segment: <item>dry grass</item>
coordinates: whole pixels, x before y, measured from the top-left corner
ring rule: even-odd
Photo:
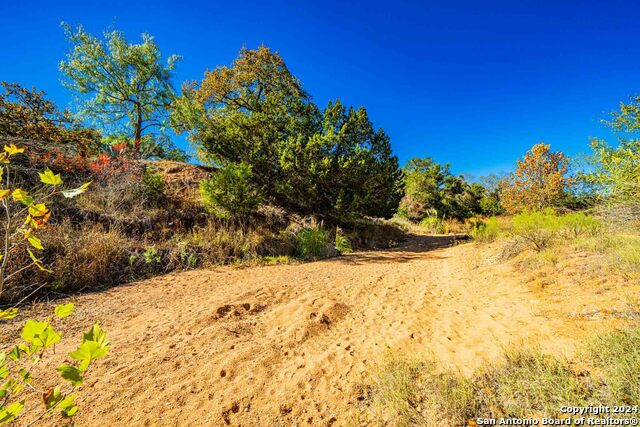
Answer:
[[[372,373],[371,380],[362,388],[363,398],[356,418],[359,423],[399,426],[438,425],[454,426],[465,425],[468,420],[479,418],[537,418],[544,417],[563,418],[560,406],[640,405],[640,324],[637,319],[627,326],[596,337],[587,347],[584,360],[578,362],[588,370],[574,368],[567,360],[544,354],[539,350],[525,350],[521,347],[515,347],[507,351],[503,360],[495,365],[487,365],[468,379],[456,372],[440,371],[434,362],[390,357]]]

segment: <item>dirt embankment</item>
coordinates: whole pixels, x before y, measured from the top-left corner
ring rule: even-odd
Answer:
[[[449,237],[415,237],[396,250],[357,253],[316,263],[243,268],[226,267],[168,275],[76,298],[76,312],[65,325],[65,344],[49,362],[54,367],[62,361],[83,327],[98,319],[109,334],[112,345],[109,357],[97,363],[81,393],[78,425],[180,425],[241,425],[245,426],[344,425],[359,402],[359,387],[373,365],[388,351],[435,355],[445,367],[455,367],[468,374],[484,362],[496,359],[508,344],[538,342],[549,352],[571,354],[591,320],[567,313],[589,310],[589,299],[565,297],[562,310],[557,293],[540,292],[525,283],[509,264],[487,262],[474,244],[449,247]],[[3,342],[18,333],[19,319],[3,330]],[[602,304],[614,303],[619,296],[611,291],[599,295]],[[52,308],[38,305],[24,316],[44,315]]]

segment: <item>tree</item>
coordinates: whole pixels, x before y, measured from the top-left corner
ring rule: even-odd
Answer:
[[[177,107],[173,115],[173,125],[178,132],[187,131],[191,140],[199,145],[198,153],[202,160],[218,165],[229,163],[245,163],[252,166],[253,175],[258,182],[273,189],[279,177],[279,153],[282,145],[292,139],[306,140],[319,125],[319,112],[309,96],[302,88],[300,83],[289,71],[279,54],[263,46],[255,50],[242,49],[231,67],[221,66],[206,73],[201,83],[193,82],[186,83],[183,88],[183,97],[176,103]]]
[[[590,172],[584,176],[588,182],[596,186],[600,192],[608,199],[618,201],[640,200],[640,140],[636,136],[640,131],[640,96],[631,98],[629,103],[620,103],[620,111],[612,113],[612,120],[603,122],[609,127],[619,134],[618,147],[613,147],[603,140],[595,138],[591,140],[592,154],[590,158]]]
[[[445,178],[451,175],[449,164],[442,165],[437,163],[429,157],[421,158],[416,158],[410,159],[404,169],[406,177],[405,182],[405,194],[402,200],[400,209],[402,213],[411,219],[418,221],[422,219],[428,210],[441,211],[441,191],[444,185]]]
[[[397,159],[392,153],[389,137],[381,129],[375,130],[364,108],[347,108],[338,101],[332,103],[321,113],[301,84],[289,71],[280,55],[263,46],[255,50],[242,49],[231,67],[219,67],[206,74],[201,83],[191,82],[183,85],[183,95],[176,103],[177,107],[171,116],[175,130],[188,132],[191,140],[198,145],[198,152],[202,159],[223,168],[230,164],[251,166],[253,187],[264,189],[267,201],[307,214],[316,214],[341,219],[357,215],[392,216],[402,195],[402,173],[399,169]]]
[[[93,120],[111,133],[118,133],[123,127],[133,140],[134,152],[139,156],[144,135],[153,135],[150,130],[162,128],[175,94],[171,81],[172,74],[179,57],[172,54],[163,65],[160,50],[153,37],[147,34],[142,34],[142,42],[137,44],[128,43],[123,33],[115,30],[104,33],[104,40],[99,39],[88,33],[80,25],[74,32],[68,24],[63,22],[62,26],[68,40],[72,46],[65,59],[60,64],[65,86],[79,94],[82,116]]]
[[[563,152],[552,152],[548,144],[540,143],[533,146],[531,150],[527,152],[523,159],[517,161],[516,171],[505,180],[502,190],[502,200],[504,208],[510,213],[516,213],[527,209],[538,210],[555,205],[570,186],[571,181],[567,176],[569,159]]]
[[[58,110],[53,102],[47,99],[45,93],[34,88],[28,89],[14,83],[1,82],[4,93],[0,95],[0,136],[11,137],[71,145],[81,153],[86,154],[97,151],[100,136],[96,130],[84,127],[67,112]]]

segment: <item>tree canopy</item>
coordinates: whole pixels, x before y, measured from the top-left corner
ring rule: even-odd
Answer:
[[[81,117],[91,119],[107,133],[124,134],[133,139],[133,149],[136,154],[140,155],[144,137],[155,139],[154,131],[162,130],[175,94],[171,81],[172,74],[179,57],[171,54],[163,64],[160,50],[153,37],[143,33],[141,43],[129,43],[122,32],[116,30],[104,32],[104,39],[100,39],[86,32],[81,25],[75,30],[63,22],[62,27],[71,46],[65,60],[60,62],[60,69],[64,77],[64,85],[78,94]]]
[[[549,144],[540,143],[533,146],[531,150],[527,152],[523,159],[517,161],[516,171],[504,181],[502,194],[503,206],[510,213],[515,213],[526,209],[539,210],[553,206],[560,200],[569,187],[571,182],[567,175],[569,158],[562,152],[552,152]]]
[[[100,135],[96,130],[82,126],[69,112],[59,110],[52,101],[48,100],[45,93],[34,88],[28,89],[14,83],[1,82],[0,84],[5,93],[0,93],[0,135],[5,136],[64,144],[69,144],[83,153],[95,152],[99,144]]]
[[[232,65],[219,67],[206,73],[202,82],[188,82],[183,87],[183,95],[178,101],[171,121],[177,131],[188,131],[191,140],[197,145],[200,158],[224,168],[228,163],[250,165],[253,185],[271,201],[304,213],[313,213],[342,218],[357,215],[392,216],[402,195],[402,177],[397,158],[392,154],[389,137],[381,129],[375,130],[364,108],[347,108],[338,101],[331,102],[322,113],[299,82],[291,73],[278,53],[262,46],[255,50],[242,49]]]

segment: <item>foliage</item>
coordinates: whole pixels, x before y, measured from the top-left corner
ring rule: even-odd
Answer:
[[[568,158],[561,152],[551,152],[549,144],[538,143],[522,159],[517,161],[516,171],[507,178],[503,185],[501,198],[504,207],[508,213],[516,213],[527,209],[539,210],[556,205],[557,202],[570,185],[570,179],[566,176],[568,168]]]
[[[12,279],[21,272],[34,267],[47,271],[41,259],[34,253],[44,249],[39,233],[46,228],[52,213],[46,204],[55,197],[63,196],[67,198],[72,198],[86,191],[90,183],[86,183],[77,189],[63,190],[59,187],[63,184],[61,176],[47,169],[39,174],[39,178],[44,188],[32,196],[22,188],[14,186],[12,171],[10,167],[14,156],[23,153],[24,149],[11,144],[4,146],[4,150],[0,156],[0,177],[5,187],[0,189],[0,200],[4,213],[4,217],[0,223],[2,231],[2,246],[0,250],[0,300],[9,285],[21,286]],[[22,265],[15,262],[24,258],[25,251],[29,258]]]
[[[327,245],[329,242],[329,237],[327,232],[321,228],[317,227],[311,227],[307,228],[304,228],[297,233],[295,237],[296,249],[296,253],[297,257],[306,260],[318,259],[327,257]]]
[[[65,78],[64,85],[79,94],[81,105],[81,115],[93,120],[107,131],[120,131],[123,126],[127,129],[127,133],[133,140],[133,154],[140,155],[144,136],[151,138],[150,128],[162,129],[175,93],[170,81],[178,56],[173,55],[168,58],[166,65],[162,64],[162,56],[158,46],[152,36],[143,33],[141,43],[134,44],[127,42],[123,33],[116,30],[105,32],[104,41],[88,33],[80,25],[75,31],[67,24],[63,22],[62,26],[71,48],[65,60],[60,62],[60,69]]]
[[[550,245],[560,227],[557,217],[554,210],[549,207],[541,211],[525,211],[513,217],[512,234],[532,244],[536,251],[540,251]]]
[[[429,215],[422,219],[419,225],[427,229],[436,234],[441,234],[445,233],[444,221],[436,215]]]
[[[486,189],[478,183],[469,184],[462,176],[454,176],[450,171],[450,165],[441,165],[435,162],[430,157],[421,159],[415,158],[410,160],[405,167],[405,194],[399,210],[400,214],[415,221],[419,221],[429,216],[434,216],[433,212],[442,219],[451,218],[462,220],[483,213],[481,202],[486,196]]]
[[[353,252],[352,244],[348,237],[343,233],[341,229],[337,228],[336,231],[334,246],[338,252],[343,253],[349,253]]]
[[[255,185],[253,179],[253,171],[250,165],[243,163],[237,164],[229,163],[215,171],[209,179],[201,182],[200,187],[201,193],[207,207],[212,213],[221,218],[239,218],[254,213],[257,208],[262,201],[263,197],[261,192]]]
[[[241,164],[251,166],[253,186],[265,189],[265,196],[270,202],[306,214],[328,215],[337,218],[347,218],[354,215],[392,216],[402,193],[402,174],[398,167],[397,158],[392,155],[389,138],[382,130],[375,131],[364,108],[348,109],[338,101],[330,103],[322,114],[296,78],[291,75],[280,55],[263,46],[255,50],[243,49],[231,67],[219,67],[207,73],[201,83],[191,82],[183,87],[183,97],[177,101],[172,120],[176,130],[189,132],[191,141],[198,143],[199,156],[214,165]]]
[[[75,402],[76,396],[73,392],[82,384],[92,363],[106,356],[109,348],[109,342],[106,334],[97,322],[84,334],[80,345],[68,355],[72,361],[61,365],[56,369],[66,386],[58,385],[43,390],[34,381],[31,370],[41,362],[62,338],[62,334],[54,329],[55,323],[50,318],[45,321],[26,320],[21,335],[24,342],[11,348],[0,351],[0,379],[3,383],[0,387],[0,424],[10,423],[20,416],[25,406],[25,398],[27,394],[35,395],[36,400],[42,401],[43,408],[32,415],[37,420],[59,414],[66,425],[73,425],[72,418],[79,409]],[[55,316],[59,319],[69,316],[75,306],[70,303],[55,307]],[[17,309],[0,311],[0,321],[17,315]]]
[[[165,197],[165,184],[162,175],[154,171],[150,166],[145,166],[142,172],[142,184],[139,191],[141,197],[151,205],[157,206],[161,204]]]
[[[69,145],[83,154],[89,154],[95,152],[98,146],[99,134],[93,129],[84,127],[66,111],[59,111],[53,102],[45,98],[46,94],[42,91],[38,91],[34,88],[30,89],[24,88],[15,83],[8,83],[4,81],[0,83],[5,92],[0,95],[0,136],[51,142],[64,145]]]
[[[498,237],[502,231],[497,219],[498,218],[491,217],[486,220],[478,223],[473,227],[470,233],[470,237],[477,241],[489,243],[495,241]]]
[[[597,219],[583,212],[574,212],[563,215],[559,219],[560,234],[564,237],[574,239],[583,236],[588,235],[592,236],[597,234],[601,229],[601,222]]]
[[[539,414],[549,417],[561,415],[560,409],[562,405],[574,405],[579,406],[587,404],[591,391],[590,383],[583,384],[567,365],[566,361],[544,354],[536,349],[528,351],[515,349],[506,353],[503,360],[495,365],[485,367],[468,379],[458,373],[438,369],[435,362],[392,358],[374,373],[373,379],[367,386],[368,405],[374,412],[373,418],[381,425],[408,426],[429,425],[467,425],[468,420],[473,420],[479,417],[492,418],[517,418],[522,419]]]

